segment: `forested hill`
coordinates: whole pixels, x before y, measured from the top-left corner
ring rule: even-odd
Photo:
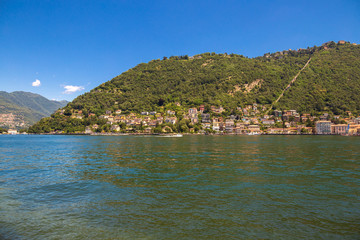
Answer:
[[[336,114],[340,114],[346,111],[360,111],[360,46],[347,43],[338,45],[332,42],[320,47],[316,47],[294,51],[285,51],[252,59],[233,54],[224,54],[206,53],[190,57],[186,56],[165,58],[161,60],[154,60],[148,63],[142,63],[79,97],[69,104],[67,108],[83,109],[99,115],[104,114],[106,110],[114,110],[119,109],[138,112],[155,110],[162,105],[168,105],[178,101],[182,106],[196,107],[202,104],[209,105],[220,105],[229,110],[252,103],[271,104],[308,60],[312,57],[310,64],[300,75],[292,87],[285,93],[283,98],[274,107],[278,109],[295,109],[301,112],[309,112],[330,111]]]
[[[31,125],[38,121],[42,118],[50,116],[53,113],[58,109],[63,107],[69,102],[65,101],[55,101],[49,100],[42,96],[41,95],[28,92],[18,91],[13,92],[9,93],[4,91],[0,91],[0,125],[6,127],[10,127],[19,126],[20,121],[24,126]],[[13,121],[10,121],[8,114],[12,114],[14,118]]]
[[[360,113],[360,46],[346,42],[328,42],[319,47],[310,47],[306,49],[290,50],[274,53],[255,58],[248,58],[241,55],[206,53],[193,56],[178,56],[154,60],[147,63],[142,63],[107,82],[80,96],[67,105],[65,109],[70,113],[81,110],[85,116],[92,113],[99,117],[108,110],[113,111],[120,109],[125,113],[147,111],[157,111],[161,108],[170,109],[175,108],[175,103],[179,103],[183,108],[196,107],[203,104],[207,110],[212,106],[223,106],[227,113],[232,113],[238,107],[243,107],[248,104],[258,103],[270,107],[297,74],[311,58],[308,65],[286,91],[281,99],[271,107],[279,110],[294,109],[301,113],[318,114],[322,112],[327,112],[338,115],[350,111],[355,114]]]

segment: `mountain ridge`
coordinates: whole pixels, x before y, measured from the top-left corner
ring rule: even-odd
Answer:
[[[57,101],[49,100],[42,96],[38,94],[29,92],[19,91],[15,91],[9,93],[5,91],[0,91],[0,117],[1,119],[0,124],[4,127],[24,127],[29,126],[40,120],[41,118],[50,116],[54,111],[64,106],[69,102],[65,101]],[[5,122],[14,122],[14,124],[6,124]],[[15,118],[12,121],[8,118]],[[16,124],[17,121],[20,124]]]
[[[86,93],[77,97],[63,109],[68,114],[64,115],[58,113],[43,121],[40,125],[47,121],[51,126],[47,129],[57,129],[56,124],[50,124],[52,121],[63,121],[62,125],[70,124],[70,118],[79,117],[77,124],[85,128],[89,115],[98,117],[106,113],[121,110],[125,114],[147,111],[154,111],[161,112],[165,109],[183,111],[187,108],[204,106],[207,111],[212,106],[224,106],[224,114],[238,114],[237,109],[254,103],[280,110],[295,109],[299,112],[315,115],[327,112],[333,115],[338,115],[350,112],[356,114],[360,113],[360,95],[360,46],[343,41],[336,42],[328,42],[319,47],[315,46],[307,49],[289,50],[268,54],[261,57],[249,58],[235,54],[226,54],[204,53],[190,57],[186,55],[153,60],[147,63],[141,63]],[[301,70],[311,57],[311,61],[305,69]],[[290,82],[300,70],[295,82]],[[283,93],[282,99],[276,100]],[[79,118],[80,111],[83,119]]]

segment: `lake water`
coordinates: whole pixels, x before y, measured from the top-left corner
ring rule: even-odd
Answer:
[[[0,239],[360,239],[360,138],[335,136],[186,136],[179,138],[148,136],[0,136]]]

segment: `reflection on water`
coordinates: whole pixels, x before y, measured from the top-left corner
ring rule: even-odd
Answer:
[[[290,239],[319,238],[358,239],[360,235],[360,174],[358,170],[360,157],[360,142],[358,138],[319,136],[185,136],[181,138],[170,138],[130,136],[0,136],[0,235],[6,238],[35,239],[174,239],[236,239],[240,238],[261,239]]]

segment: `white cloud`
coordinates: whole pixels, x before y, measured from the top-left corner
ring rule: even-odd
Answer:
[[[64,86],[65,92],[64,90],[63,94],[71,94],[78,91],[84,90],[84,87],[80,86],[79,86],[68,85]]]
[[[35,87],[39,87],[41,84],[40,80],[38,79],[36,79],[33,83],[32,81],[32,86]]]

